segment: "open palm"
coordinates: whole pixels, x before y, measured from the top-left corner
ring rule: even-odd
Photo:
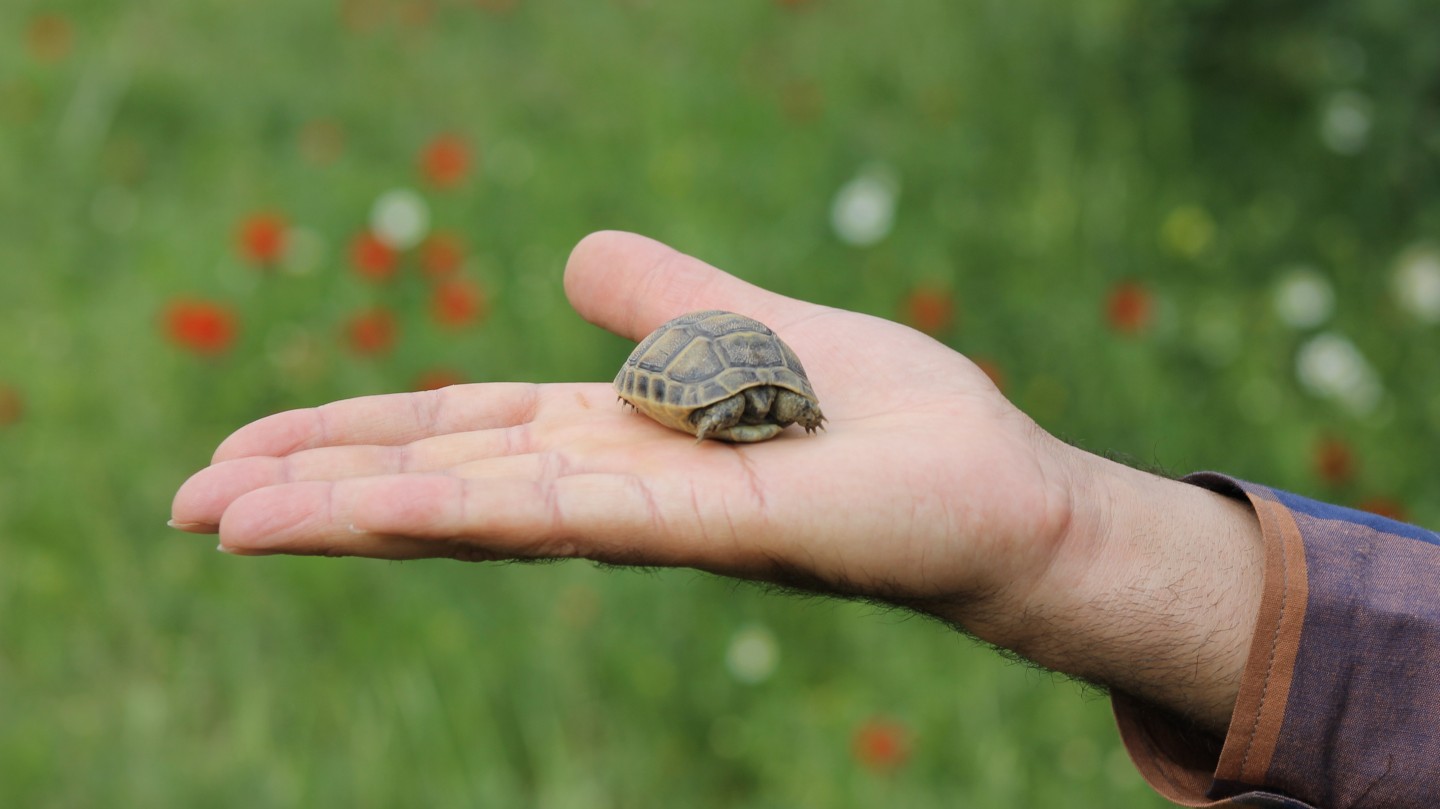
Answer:
[[[236,431],[177,493],[172,513],[177,527],[199,532],[219,530],[223,549],[242,554],[289,553],[407,558],[441,556],[471,559],[582,557],[624,564],[680,566],[912,603],[959,602],[1036,583],[1059,544],[1069,515],[1068,486],[1052,440],[1005,400],[985,375],[961,355],[908,328],[881,319],[797,301],[764,291],[650,240],[629,234],[600,233],[580,242],[566,269],[566,289],[576,310],[593,323],[637,341],[666,320],[690,310],[719,308],[752,316],[773,328],[802,358],[828,420],[826,432],[810,438],[794,426],[773,440],[756,444],[700,443],[620,406],[609,383],[460,385],[439,391],[359,398],[271,416]]]

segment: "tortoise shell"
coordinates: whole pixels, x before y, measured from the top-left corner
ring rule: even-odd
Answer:
[[[697,412],[752,388],[768,386],[802,396],[814,409],[815,420],[821,419],[816,396],[798,357],[771,329],[751,318],[717,309],[684,314],[660,326],[634,349],[615,378],[614,387],[621,398],[646,415],[668,427],[697,435]],[[746,423],[777,425],[749,438],[744,431],[713,436],[738,441],[762,440],[773,435],[791,421],[778,422],[775,417],[746,410]]]

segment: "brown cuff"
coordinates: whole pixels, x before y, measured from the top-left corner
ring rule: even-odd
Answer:
[[[1252,789],[1263,788],[1284,719],[1308,596],[1304,549],[1299,531],[1289,510],[1259,489],[1253,490],[1228,477],[1212,473],[1188,475],[1184,481],[1236,499],[1246,498],[1260,520],[1265,548],[1262,602],[1235,709],[1223,746],[1154,707],[1119,693],[1112,695],[1112,704],[1124,746],[1144,779],[1162,796],[1185,807],[1226,806],[1228,797]]]

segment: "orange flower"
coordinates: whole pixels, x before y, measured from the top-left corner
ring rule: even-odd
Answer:
[[[345,334],[348,345],[355,353],[363,355],[373,355],[386,352],[391,349],[397,337],[398,327],[395,316],[389,311],[380,307],[358,313],[352,317],[345,326]]]
[[[1113,286],[1107,298],[1107,318],[1112,329],[1123,334],[1139,334],[1149,325],[1153,312],[1153,297],[1147,289],[1136,282],[1124,281]]]
[[[420,158],[420,165],[423,176],[436,187],[446,188],[456,186],[464,180],[471,167],[471,152],[466,142],[457,135],[443,134],[436,137],[423,148]]]
[[[1354,453],[1346,442],[1333,437],[1324,437],[1315,445],[1312,457],[1314,471],[1321,480],[1332,486],[1340,486],[1350,482],[1354,479],[1357,464]]]
[[[237,318],[228,308],[213,302],[197,299],[179,299],[172,302],[166,307],[163,318],[165,333],[169,340],[180,348],[202,355],[217,355],[227,350],[235,339],[238,329]]]
[[[393,277],[398,267],[398,256],[395,250],[381,241],[371,232],[365,231],[355,237],[351,245],[350,255],[353,267],[360,276],[372,281],[383,281]]]
[[[19,391],[11,386],[0,384],[0,428],[14,424],[20,421],[24,413],[24,402]]]
[[[463,279],[448,279],[437,285],[432,296],[432,315],[439,324],[449,327],[461,327],[467,325],[484,316],[486,312],[487,303],[484,291],[477,283]]]
[[[910,750],[909,738],[906,729],[896,721],[881,718],[873,718],[860,725],[853,738],[852,752],[858,762],[869,769],[879,772],[891,771],[902,765],[908,757]]]
[[[436,368],[423,372],[414,379],[413,390],[421,391],[434,390],[462,383],[464,379],[460,373],[452,369]]]
[[[46,63],[56,63],[66,58],[73,49],[73,30],[69,19],[60,13],[40,13],[30,20],[26,32],[26,46],[32,57],[38,61]]]
[[[905,322],[915,328],[932,336],[936,336],[951,328],[955,315],[955,306],[953,296],[948,290],[935,286],[921,286],[911,291],[903,303],[903,318]]]
[[[455,234],[447,232],[436,232],[429,237],[421,248],[420,259],[421,268],[427,276],[438,279],[455,273],[459,268],[464,258],[462,242]]]
[[[242,221],[238,230],[237,248],[242,258],[253,264],[264,267],[273,266],[283,255],[286,243],[287,222],[279,215],[271,212],[259,212],[250,215]]]

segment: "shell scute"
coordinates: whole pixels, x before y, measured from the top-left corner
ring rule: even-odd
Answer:
[[[701,313],[704,317],[697,318],[694,322],[696,331],[709,337],[715,338],[739,332],[756,333],[766,335],[773,335],[772,330],[755,320],[730,313],[715,310],[710,312]]]
[[[695,339],[694,335],[678,329],[655,333],[646,341],[648,345],[642,343],[643,351],[637,348],[638,359],[637,364],[639,368],[654,373],[663,372]]]
[[[772,334],[766,333],[745,332],[728,334],[715,340],[716,347],[724,356],[729,367],[768,368],[782,365],[785,361],[778,342]]]
[[[694,339],[680,352],[669,361],[664,370],[666,376],[672,380],[684,384],[700,383],[712,379],[725,370],[726,364],[716,352],[713,343],[703,339]]]
[[[807,430],[815,430],[823,420],[815,394],[796,355],[771,329],[750,318],[716,309],[683,315],[667,322],[640,342],[617,374],[614,385],[620,396],[652,419],[680,431],[697,432],[698,412],[754,387],[769,386],[807,398],[812,406],[802,421]],[[734,441],[755,441],[770,437],[792,421],[782,421],[774,431],[754,429],[767,423],[765,412],[746,413],[743,431],[738,425],[732,433],[728,427],[711,436]]]

